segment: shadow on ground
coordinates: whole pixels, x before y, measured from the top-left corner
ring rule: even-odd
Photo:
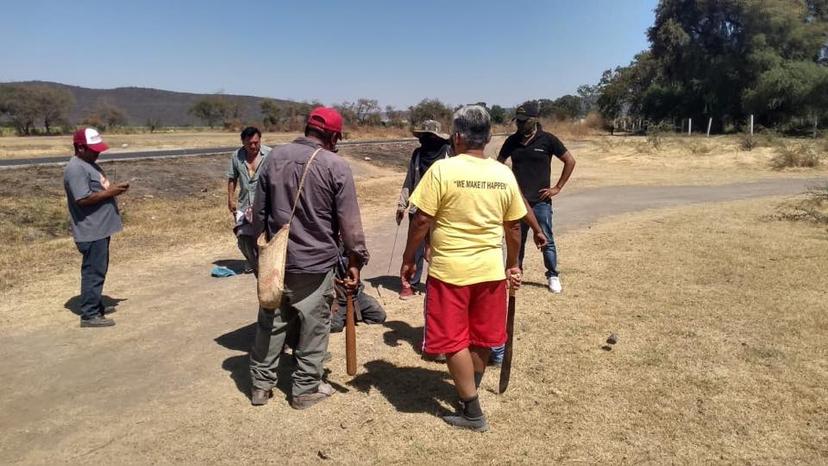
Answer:
[[[65,302],[64,306],[66,309],[77,315],[81,315],[81,299],[80,295],[76,295]],[[127,298],[114,298],[107,295],[102,295],[102,302],[105,307],[117,307],[119,303],[127,300]]]
[[[213,265],[218,266],[226,267],[230,269],[237,274],[242,274],[249,270],[246,260],[242,259],[241,260],[235,259],[221,259],[213,262]]]
[[[227,358],[222,364],[222,368],[228,371],[238,390],[249,399],[252,385],[250,374],[249,357],[248,353],[255,338],[257,323],[252,323],[245,326],[215,338],[215,342],[224,347],[231,350],[245,352],[245,354]],[[280,357],[277,372],[277,384],[276,388],[284,394],[286,399],[290,397],[291,391],[291,375],[296,367],[295,361],[292,355],[283,353]],[[346,387],[336,384],[331,384],[340,392],[348,391]],[[325,369],[323,380],[327,377],[329,370]],[[295,341],[296,337],[292,338],[288,337],[290,341]]]
[[[374,289],[381,285],[384,291],[385,290],[398,294],[401,289],[401,282],[399,276],[392,276],[386,275],[384,276],[379,276],[365,279]],[[385,299],[396,299],[396,296],[384,296]]]
[[[390,330],[383,334],[383,340],[386,345],[393,347],[399,347],[401,341],[408,343],[416,353],[421,354],[423,331],[423,327],[413,327],[406,322],[400,321],[387,321],[382,324]]]
[[[398,411],[408,413],[428,413],[436,415],[449,414],[443,404],[452,404],[456,398],[453,385],[448,382],[449,374],[444,370],[434,370],[417,367],[398,367],[385,360],[368,361],[363,367],[367,370],[347,384],[362,392],[368,392],[372,389],[378,390]]]

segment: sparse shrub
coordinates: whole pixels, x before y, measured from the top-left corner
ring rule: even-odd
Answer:
[[[657,151],[661,149],[665,144],[667,135],[673,133],[673,127],[671,123],[665,122],[661,122],[657,124],[652,124],[647,127],[646,136],[647,141],[650,146]]]
[[[713,149],[713,147],[704,141],[693,138],[684,142],[686,148],[691,155],[706,155],[710,153]]]
[[[823,225],[828,225],[828,185],[812,188],[807,192],[805,198],[791,203],[789,202],[782,205],[773,217],[780,220],[808,222]]]
[[[654,129],[648,132],[646,137],[648,143],[652,148],[656,150],[660,150],[664,143],[664,136],[662,132],[658,129]]]
[[[758,146],[758,141],[755,135],[752,135],[748,133],[743,133],[740,138],[740,148],[746,151],[750,151]]]
[[[804,144],[797,144],[790,146],[782,146],[771,160],[771,166],[775,169],[780,170],[786,168],[794,168],[798,167],[807,168],[813,168],[818,166],[821,162],[819,153],[813,146]]]
[[[599,130],[605,127],[606,124],[600,113],[596,112],[591,112],[584,118],[584,125],[588,128],[595,130]]]

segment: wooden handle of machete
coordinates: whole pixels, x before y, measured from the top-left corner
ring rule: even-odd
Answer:
[[[345,331],[346,351],[346,371],[349,376],[354,376],[357,371],[356,344],[355,323],[354,298],[353,292],[349,290],[347,292],[346,315],[346,327]]]

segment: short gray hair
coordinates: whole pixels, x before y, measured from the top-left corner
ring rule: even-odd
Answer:
[[[491,119],[489,113],[483,106],[477,105],[466,105],[457,110],[453,116],[452,134],[457,134],[461,135],[469,149],[483,149],[490,139],[491,135]]]

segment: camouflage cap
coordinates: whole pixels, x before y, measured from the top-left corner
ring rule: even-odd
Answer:
[[[441,126],[440,122],[433,120],[424,120],[419,124],[415,126],[412,130],[412,135],[417,136],[423,133],[430,133],[436,136],[446,140],[450,139],[449,135],[441,132]]]

